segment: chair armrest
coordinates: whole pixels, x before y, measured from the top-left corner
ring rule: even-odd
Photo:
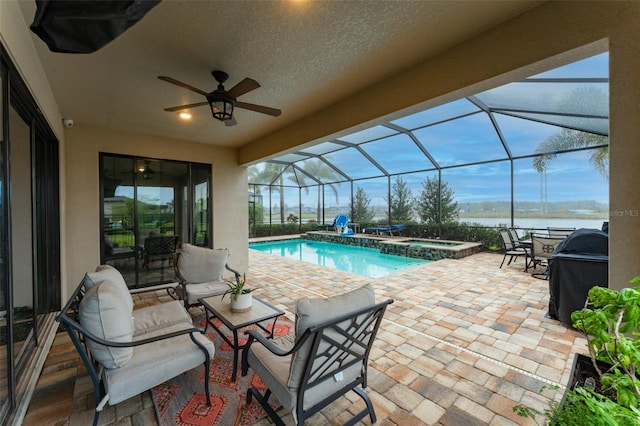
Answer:
[[[240,273],[236,270],[231,267],[227,264],[225,264],[225,268],[230,271],[234,273],[235,279],[238,284],[240,281]]]
[[[182,285],[186,284],[186,280],[180,273],[178,265],[178,261],[180,254],[181,253],[172,253],[172,260],[174,271],[175,276],[177,279],[180,285]]]
[[[167,339],[186,334],[191,334],[197,332],[204,334],[204,329],[199,327],[191,327],[186,329],[155,336],[150,338],[142,339],[129,342],[118,342],[105,340],[96,336],[89,332],[77,322],[72,319],[65,314],[60,314],[57,318],[59,322],[63,322],[67,326],[76,331],[85,338],[108,347],[117,347],[121,348],[139,346]]]
[[[293,348],[288,351],[284,350],[270,339],[265,336],[260,331],[256,330],[248,330],[244,333],[250,337],[243,351],[247,351],[250,345],[255,341],[256,341],[264,346],[271,352],[278,356],[286,356],[294,353],[299,345],[295,345]]]
[[[244,332],[244,334],[248,336],[248,340],[243,349],[241,366],[242,364],[242,376],[246,375],[248,371],[248,353],[251,345],[255,342],[262,344],[265,348],[277,356],[287,356],[293,354],[298,351],[301,346],[305,343],[310,334],[309,330],[306,330],[302,337],[296,341],[293,347],[289,351],[284,350],[270,339],[265,336],[258,330],[251,329]]]

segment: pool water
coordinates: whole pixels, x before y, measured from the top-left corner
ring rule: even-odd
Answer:
[[[426,260],[383,254],[377,249],[344,245],[333,243],[313,241],[301,239],[250,243],[248,248],[252,249],[335,269],[374,278],[383,277],[392,273],[403,271],[412,267],[431,262]]]

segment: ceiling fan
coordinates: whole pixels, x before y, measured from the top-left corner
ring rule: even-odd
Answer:
[[[152,179],[154,176],[156,172],[150,167],[150,161],[146,160],[145,160],[145,165],[144,167],[140,167],[139,166],[138,171],[144,179]]]
[[[225,90],[223,84],[228,78],[228,74],[222,71],[214,70],[211,74],[218,83],[217,89],[207,92],[167,76],[158,76],[159,79],[202,95],[206,98],[206,102],[202,102],[166,108],[163,111],[173,112],[200,106],[208,105],[210,106],[213,117],[223,122],[228,126],[235,125],[236,121],[233,117],[233,111],[234,107],[241,108],[273,116],[280,116],[281,110],[260,105],[237,101],[236,98],[260,87],[258,82],[250,78],[245,78],[229,90]]]

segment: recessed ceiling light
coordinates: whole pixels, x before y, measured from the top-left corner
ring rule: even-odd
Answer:
[[[192,115],[189,113],[185,112],[181,112],[179,115],[180,118],[184,120],[188,120],[192,118]]]

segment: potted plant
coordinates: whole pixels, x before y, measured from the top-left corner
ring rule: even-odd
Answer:
[[[532,418],[538,425],[559,426],[638,426],[640,417],[640,410],[632,407],[628,408],[620,405],[605,396],[583,387],[578,387],[574,390],[568,389],[564,392],[561,403],[551,398],[548,408],[542,411],[523,405],[516,405],[512,409],[518,416]],[[550,386],[544,386],[540,392],[550,388],[558,390],[560,387]],[[538,417],[543,417],[543,423],[538,422]]]
[[[617,291],[601,287],[594,287],[590,289],[585,308],[572,313],[573,326],[584,333],[593,367],[597,374],[600,383],[604,391],[610,390],[615,393],[617,403],[624,406],[638,408],[640,401],[640,380],[637,376],[640,366],[640,287],[627,288]],[[640,282],[640,276],[631,280],[629,284],[636,284]],[[609,368],[604,370],[597,361],[605,362]]]
[[[242,277],[235,282],[231,281],[226,281],[228,288],[222,296],[223,300],[228,293],[230,295],[231,303],[231,311],[237,313],[246,312],[251,309],[252,301],[252,293],[256,288],[252,288],[246,287],[246,278],[244,273]]]
[[[539,415],[545,415],[548,425],[640,425],[640,380],[637,375],[640,370],[640,287],[627,288],[617,291],[597,286],[591,288],[584,308],[573,312],[571,316],[573,327],[585,334],[589,355],[576,354],[567,389],[560,403],[551,400],[550,408],[541,413],[533,408],[517,405],[513,410],[521,416],[535,418]],[[640,277],[635,277],[629,284],[640,284]]]

